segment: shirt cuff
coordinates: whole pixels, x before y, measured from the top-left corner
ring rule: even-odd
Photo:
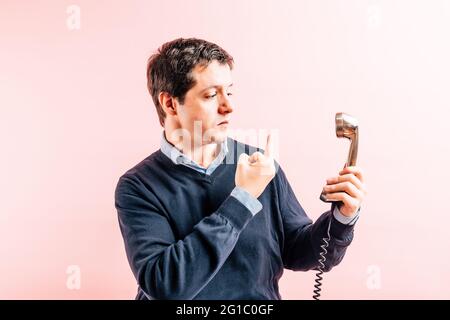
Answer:
[[[360,210],[360,208],[358,209],[356,213],[351,216],[346,216],[341,213],[337,205],[334,208],[333,215],[337,221],[338,220],[341,223],[347,225],[354,225],[359,218]]]
[[[251,212],[253,216],[257,214],[262,208],[263,207],[260,201],[245,190],[244,189],[237,186],[236,186],[231,193],[231,196],[235,197],[238,200]]]

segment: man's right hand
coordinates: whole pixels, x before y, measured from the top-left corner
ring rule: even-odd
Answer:
[[[267,144],[264,153],[255,152],[250,156],[244,153],[241,154],[238,161],[235,177],[235,185],[242,188],[256,198],[258,198],[275,175],[276,171],[273,155],[273,144],[270,133],[267,138]]]

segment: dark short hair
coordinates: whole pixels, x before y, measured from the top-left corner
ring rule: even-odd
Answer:
[[[205,66],[209,65],[213,60],[217,60],[221,64],[228,64],[231,70],[233,67],[233,60],[232,56],[219,46],[213,43],[203,40],[195,38],[190,38],[186,39],[180,38],[163,44],[148,60],[147,69],[147,86],[155,105],[161,126],[164,126],[164,122],[166,115],[158,99],[160,92],[166,92],[183,104],[187,92],[196,84],[191,72],[198,64]]]

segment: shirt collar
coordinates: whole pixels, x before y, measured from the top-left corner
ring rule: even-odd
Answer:
[[[194,166],[205,169],[191,159],[185,155],[168,141],[165,136],[165,131],[163,131],[161,137],[160,148],[163,154],[165,154],[175,165],[181,164]],[[222,142],[220,147],[220,151],[218,155],[211,163],[209,167],[214,166],[220,164],[228,153],[228,149],[227,138]]]

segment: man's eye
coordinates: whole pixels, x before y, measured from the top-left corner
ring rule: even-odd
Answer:
[[[227,93],[228,96],[232,96],[234,94],[230,93]]]
[[[210,99],[215,97],[217,94],[216,93],[211,95],[206,96],[206,98]]]

